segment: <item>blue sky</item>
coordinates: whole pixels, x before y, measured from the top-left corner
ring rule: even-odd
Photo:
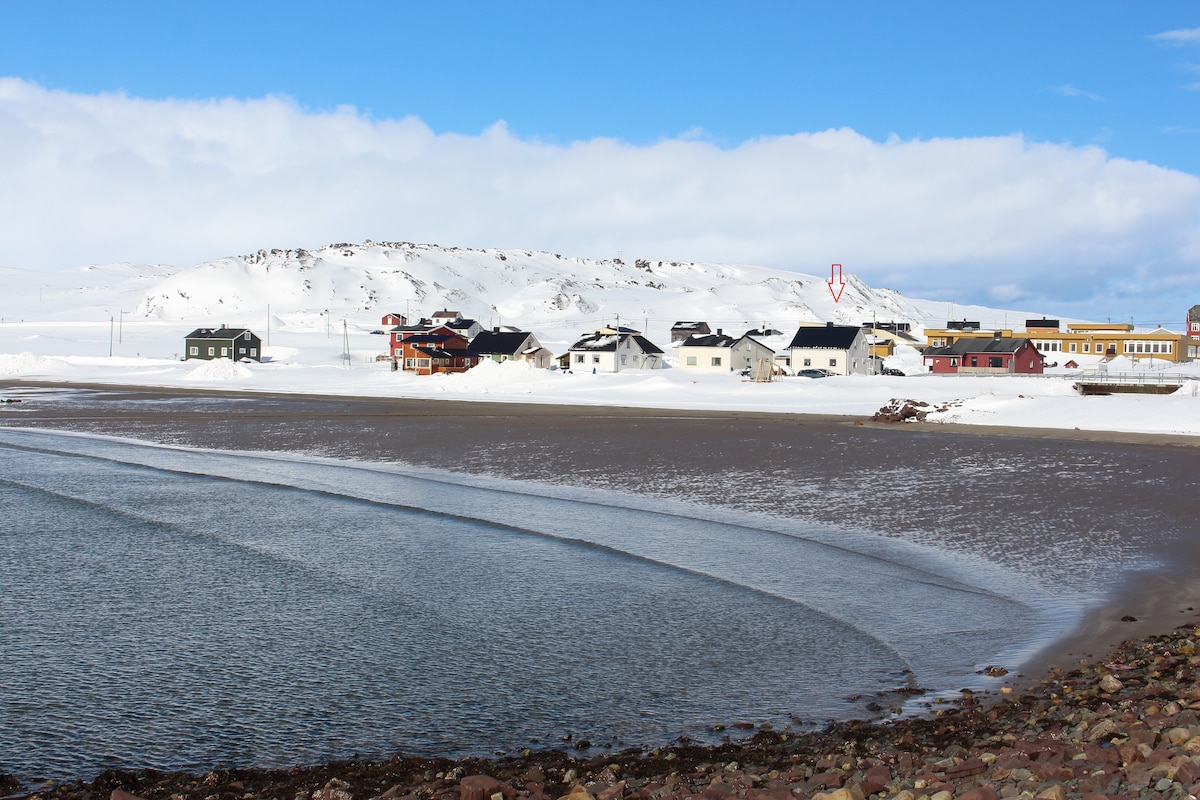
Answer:
[[[44,269],[102,260],[159,261],[181,265],[266,246],[315,246],[361,233],[332,213],[292,230],[264,210],[258,235],[215,217],[202,242],[149,244],[133,224],[125,237],[117,214],[97,224],[87,204],[107,202],[97,186],[115,180],[129,217],[153,218],[155,207],[138,208],[139,193],[161,208],[168,175],[198,187],[214,209],[222,191],[259,192],[239,183],[253,161],[213,153],[213,140],[194,141],[195,130],[224,123],[246,132],[244,142],[216,136],[230,153],[254,146],[254,121],[274,152],[306,152],[267,172],[286,202],[301,174],[324,180],[375,159],[380,173],[426,199],[361,232],[374,239],[444,240],[443,244],[559,250],[588,257],[610,257],[616,249],[684,260],[740,260],[810,271],[836,259],[871,283],[949,299],[1114,317],[1173,312],[1172,302],[1199,302],[1196,185],[1200,170],[1200,8],[1195,2],[862,2],[858,3],[564,2],[313,3],[309,2],[0,2],[0,77],[20,81],[0,102],[0,137],[9,137],[11,166],[47,197],[26,199],[18,211],[54,211],[56,194],[78,247],[0,245],[0,265]],[[815,237],[775,237],[789,217],[764,211],[721,230],[726,207],[702,204],[707,191],[776,197],[801,219],[832,197],[856,193],[839,218],[860,214],[866,196],[890,196],[909,214],[916,207],[907,187],[931,203],[923,219],[946,218],[950,239],[971,223],[956,216],[978,193],[951,178],[994,158],[1006,185],[977,216],[981,229],[945,251],[916,248],[881,207],[846,226],[845,245]],[[1027,192],[1019,203],[1034,229],[1063,206],[1090,207],[1100,235],[1091,239],[1084,221],[1065,221],[1066,240],[1041,231],[1023,243],[1006,240],[1022,227],[1011,197]],[[815,174],[814,158],[831,146],[841,167],[797,197],[774,183],[765,160],[782,158],[781,173]],[[529,221],[485,224],[501,212],[477,204],[475,193],[500,186],[508,207],[524,203]],[[121,141],[64,167],[74,140],[63,130]],[[790,136],[848,131],[857,136],[811,142],[803,157],[784,146]],[[944,169],[948,206],[938,208],[920,175]],[[1024,169],[1038,181],[1063,164],[1077,164],[1038,188],[1012,179]],[[654,194],[689,211],[696,229],[654,205]],[[592,214],[596,230],[549,218],[574,203],[573,219]],[[419,170],[389,138],[406,123],[404,153],[423,148]],[[139,141],[129,128],[155,131],[174,125],[179,129],[154,141]],[[602,205],[573,193],[590,179],[606,200]],[[169,200],[203,229],[199,205]],[[605,157],[630,188],[604,180]],[[379,203],[374,194],[356,199],[360,210]],[[950,158],[935,144],[962,144]],[[1050,247],[1042,270],[1028,266]],[[154,169],[115,168],[144,160]],[[866,249],[859,239],[895,244]],[[868,183],[888,175],[877,194]],[[980,279],[962,284],[976,264]],[[1007,262],[1012,281],[996,277]],[[22,223],[17,239],[37,229]]]

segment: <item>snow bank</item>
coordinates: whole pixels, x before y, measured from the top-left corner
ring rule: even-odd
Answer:
[[[183,380],[203,382],[223,382],[244,380],[252,378],[254,374],[250,368],[226,358],[207,361],[184,375]]]
[[[58,359],[48,358],[26,352],[19,354],[0,354],[0,375],[13,376],[32,376],[62,373],[69,369],[68,365]]]

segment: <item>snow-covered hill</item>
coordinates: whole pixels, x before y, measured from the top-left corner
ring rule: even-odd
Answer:
[[[645,331],[652,339],[667,342],[670,325],[677,320],[702,320],[733,333],[766,326],[789,332],[803,322],[861,323],[870,320],[908,322],[916,329],[944,324],[948,314],[992,321],[1017,320],[1021,313],[910,299],[892,290],[869,287],[848,271],[837,303],[828,287],[829,274],[791,272],[755,266],[616,259],[599,261],[524,250],[474,250],[423,244],[367,242],[360,245],[336,244],[316,250],[265,250],[179,269],[124,264],[85,268],[52,275],[1,271],[0,315],[11,320],[64,320],[114,316],[195,325],[220,324],[263,328],[268,316],[275,329],[322,329],[344,320],[352,330],[376,328],[383,313],[395,312],[415,319],[449,307],[489,325],[517,324],[552,340],[569,338],[603,324],[622,323]]]

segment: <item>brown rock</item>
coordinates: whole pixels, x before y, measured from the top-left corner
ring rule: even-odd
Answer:
[[[987,770],[987,766],[982,760],[976,759],[971,759],[955,765],[948,767],[944,770],[946,777],[956,779],[968,777],[980,774]]]
[[[1035,796],[1041,800],[1066,800],[1067,796],[1061,784],[1054,784],[1043,789]]]
[[[122,789],[118,788],[111,792],[109,800],[145,800]]]
[[[500,790],[502,784],[496,779],[486,774],[477,774],[464,777],[460,782],[460,792],[461,800],[488,800],[496,792]]]
[[[999,800],[998,795],[991,786],[979,786],[957,795],[955,800]]]

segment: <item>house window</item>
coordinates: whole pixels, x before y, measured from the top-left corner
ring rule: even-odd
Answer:
[[[697,366],[697,356],[686,356],[686,366]]]
[[[1069,345],[1069,352],[1073,353],[1077,352],[1077,344],[1074,342],[1070,342]]]
[[[226,347],[221,347],[221,356],[223,357],[227,357],[230,350]]]
[[[207,353],[210,357],[215,355],[215,349],[212,345],[207,348]]]
[[[597,355],[593,355],[592,358],[592,362],[598,364],[600,361],[600,357]]]
[[[808,367],[812,366],[811,365],[811,358],[804,358],[803,361],[803,366]]]
[[[989,367],[994,368],[1001,368],[1005,365],[1002,357],[989,357]]]
[[[829,360],[829,366],[832,367],[836,367],[838,363],[836,358],[832,358],[830,359]]]
[[[971,356],[971,367],[977,367],[978,365],[978,357],[976,356]]]
[[[712,357],[711,362],[711,366],[716,367],[720,367],[722,364],[722,358],[719,356],[715,357]]]
[[[189,355],[194,356],[199,355],[199,350],[198,346],[191,346],[189,349]]]
[[[250,348],[250,349],[249,353],[251,358],[257,358],[258,353],[257,352],[257,348]]]
[[[419,369],[426,369],[430,368],[431,364],[431,358],[418,358],[417,361],[417,365]]]
[[[1086,353],[1090,351],[1090,343],[1084,343],[1082,346],[1082,352]]]
[[[624,366],[627,362],[627,355],[623,354],[620,357],[620,363]]]
[[[950,366],[953,367],[957,367],[958,365],[958,359],[956,358],[951,358],[950,361]]]
[[[581,364],[585,363],[585,356],[582,354],[576,354],[575,359],[575,363]]]
[[[415,364],[415,359],[410,357],[411,358],[405,358],[404,365],[405,369],[410,369],[414,368]]]

